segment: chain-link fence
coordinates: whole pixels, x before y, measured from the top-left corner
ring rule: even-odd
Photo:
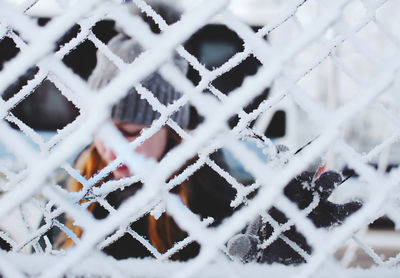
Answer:
[[[400,21],[396,15],[400,2],[396,0],[337,0],[249,1],[244,5],[239,1],[216,0],[199,2],[187,8],[178,22],[170,25],[143,0],[134,0],[128,5],[115,1],[54,1],[59,13],[51,17],[32,12],[44,1],[31,0],[15,2],[2,0],[0,12],[0,45],[2,60],[0,66],[1,117],[0,130],[0,184],[2,193],[0,207],[2,250],[0,254],[0,271],[3,277],[163,277],[169,275],[176,277],[254,276],[329,277],[333,275],[396,277],[400,254],[399,237],[396,232],[399,222],[399,119],[398,72],[400,65]],[[127,140],[110,120],[111,108],[123,98],[133,86],[143,99],[160,115],[133,140]],[[115,160],[86,177],[75,160],[97,135],[114,152]],[[178,143],[160,160],[149,159],[134,151],[165,127],[174,134]],[[155,71],[183,96],[164,106],[142,82]],[[118,72],[106,86],[95,90],[86,82],[96,64],[95,51],[100,52]],[[142,48],[141,54],[128,63],[106,44],[119,31],[138,42]],[[147,259],[114,260],[123,244],[126,249],[141,248]],[[181,128],[174,115],[189,105],[191,113],[189,128]],[[172,227],[179,230],[169,246],[156,243]],[[118,179],[109,176],[124,165],[135,175]],[[111,200],[112,193],[130,191],[129,197],[117,206]],[[150,232],[153,222],[158,237],[142,231],[138,223],[144,219]],[[188,260],[180,261],[178,257],[193,246],[197,253]],[[160,34],[153,33],[143,18],[151,18],[161,30]],[[186,74],[171,58],[175,56],[190,66]],[[94,205],[104,211],[105,217],[94,218]],[[79,190],[69,191],[66,184],[75,182],[80,184]],[[374,230],[370,223],[384,222],[384,230]],[[70,247],[59,247],[59,238],[72,242]],[[248,246],[237,235],[250,235]],[[321,173],[334,168],[343,176],[338,180],[335,172]],[[328,185],[336,188],[321,189],[324,176]],[[121,242],[114,253],[110,251],[116,242]],[[169,228],[162,231],[162,220]],[[257,233],[250,233],[256,222]],[[350,266],[365,266],[366,271]],[[131,14],[132,6],[140,12]]]

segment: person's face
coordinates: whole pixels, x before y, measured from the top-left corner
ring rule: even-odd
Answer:
[[[156,133],[152,137],[148,139],[139,146],[135,151],[140,153],[144,155],[149,158],[155,158],[158,162],[161,158],[165,150],[167,142],[167,128],[163,127]],[[114,123],[119,130],[126,139],[131,142],[137,138],[140,134],[143,128],[149,127],[148,126],[131,123],[114,121]],[[115,160],[116,156],[105,144],[97,135],[94,139],[94,144],[98,152],[102,158],[107,164]],[[118,179],[131,176],[132,174],[127,166],[123,164],[115,170],[113,172],[114,177]]]

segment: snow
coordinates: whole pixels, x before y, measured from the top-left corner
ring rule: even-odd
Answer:
[[[385,173],[385,167],[396,159],[399,137],[398,102],[396,82],[400,64],[396,47],[391,58],[378,54],[379,42],[370,47],[364,42],[381,31],[392,44],[399,46],[396,30],[385,20],[374,13],[395,0],[356,2],[366,9],[359,12],[347,0],[323,1],[317,5],[315,1],[271,1],[267,5],[255,0],[243,10],[240,1],[229,2],[225,0],[197,2],[195,7],[187,10],[178,23],[169,26],[142,0],[133,1],[143,11],[153,17],[163,31],[160,35],[152,34],[146,24],[136,17],[131,17],[127,9],[113,1],[69,1],[64,11],[45,27],[39,27],[29,18],[21,14],[21,8],[34,4],[30,12],[47,2],[25,1],[18,11],[2,1],[0,33],[12,38],[21,50],[20,54],[5,65],[0,74],[0,88],[1,92],[29,67],[37,65],[40,72],[10,100],[0,102],[1,113],[5,119],[18,125],[20,131],[13,130],[3,120],[0,124],[0,142],[19,162],[0,159],[0,184],[3,191],[0,201],[0,228],[9,234],[15,252],[0,252],[0,271],[8,277],[24,277],[25,273],[46,277],[89,275],[156,277],[214,277],[224,275],[231,277],[331,277],[335,275],[357,277],[397,277],[400,271],[396,266],[400,258],[382,259],[373,249],[380,244],[386,248],[399,237],[395,232],[385,239],[370,234],[364,237],[354,234],[380,216],[387,215],[400,227],[398,218],[400,169]],[[341,225],[328,231],[316,229],[306,215],[318,202],[317,198],[306,211],[301,211],[281,194],[285,185],[327,151],[331,154],[331,167],[351,166],[359,174],[338,188],[331,198],[339,203],[355,198],[363,200],[364,206]],[[262,244],[268,244],[294,224],[314,250],[309,256],[287,239],[283,238],[297,252],[307,257],[308,263],[300,266],[241,264],[230,261],[224,253],[226,242],[255,217],[274,204],[291,219],[282,226],[275,225],[274,235]],[[168,192],[184,181],[206,163],[238,192],[232,207],[244,206],[217,227],[210,227],[214,219],[201,219],[186,208],[178,197]],[[7,112],[29,95],[46,78],[80,109],[80,116],[73,122],[49,137],[35,131]],[[211,20],[223,23],[245,41],[244,50],[236,54],[220,67],[209,70],[181,45],[192,34]],[[120,72],[108,86],[96,92],[59,61],[85,39],[89,40],[119,68]],[[162,115],[133,142],[128,143],[109,121],[110,107],[122,98],[132,86]],[[148,213],[158,217],[165,211],[190,235],[162,255],[143,237],[130,228],[130,223]],[[98,20],[106,17],[116,20],[120,28],[140,42],[145,50],[133,63],[125,63],[111,52],[90,30]],[[91,140],[97,133],[117,155],[117,159],[88,180],[69,163]],[[160,161],[149,159],[132,151],[166,124],[183,137],[183,142]],[[155,259],[115,261],[98,251],[126,233],[137,239],[154,255]],[[263,64],[255,75],[246,78],[241,86],[226,96],[210,83],[232,69],[251,55]],[[184,94],[182,98],[165,108],[139,82],[155,70]],[[379,266],[365,269],[344,268],[331,256],[351,237]],[[42,251],[36,242],[52,225],[60,228],[78,244],[73,248],[57,254],[49,245]],[[273,141],[263,135],[272,114],[264,114],[280,107],[289,110],[287,137]],[[193,105],[205,119],[194,131],[184,131],[168,117],[188,102]],[[144,182],[143,188],[116,210],[105,199],[108,193],[138,181]],[[84,186],[82,191],[72,194],[56,184],[51,175],[59,166]],[[169,59],[175,51],[200,73],[201,81],[194,86]],[[176,252],[195,240],[203,246],[198,257],[185,263],[166,261]],[[103,220],[95,220],[80,201],[88,197],[88,191],[111,215]],[[132,178],[106,182],[100,187],[93,187],[124,162],[136,175]],[[54,42],[77,21],[80,27],[80,33],[53,55]],[[275,155],[276,145],[286,140],[293,151],[313,139],[311,144],[295,156],[291,151],[282,163]],[[70,230],[54,219],[65,211],[85,232],[78,240]],[[271,96],[250,113],[244,112],[243,107],[267,88],[271,86]],[[221,147],[230,163],[231,169],[223,169],[208,157]],[[171,175],[195,155],[197,160],[178,175],[170,179]],[[238,125],[231,130],[226,123],[236,113],[240,116]],[[255,33],[246,23],[261,22],[266,25]],[[354,51],[373,66],[370,70],[350,53]],[[256,131],[248,126],[257,118],[258,123]],[[378,171],[370,166],[367,162],[378,162]],[[257,195],[249,200],[247,195],[258,189]],[[37,227],[45,214],[45,226]],[[247,186],[242,183],[245,179],[255,183]],[[355,13],[348,23],[342,19]],[[201,93],[207,88],[214,96]],[[11,26],[16,32],[7,31],[5,26]],[[63,0],[53,3],[61,8]],[[376,28],[368,29],[370,24],[376,24]]]
[[[101,276],[108,275],[114,277],[141,277],[145,276],[154,278],[170,276],[174,274],[189,263],[179,262],[161,262],[154,259],[147,259],[135,260],[131,259],[116,261],[98,253],[95,253],[85,259],[82,263],[71,268],[68,273],[72,276],[80,274],[84,274],[88,276]],[[291,267],[279,265],[268,266],[257,264],[243,264],[236,262],[222,260],[213,262],[206,268],[202,269],[192,277],[199,277],[206,278],[226,276],[243,277],[289,277],[299,271],[300,267]],[[333,275],[358,278],[367,278],[384,277],[390,278],[398,277],[398,267],[384,269],[377,267],[373,267],[369,269],[353,268],[345,268],[329,261],[316,273],[316,277],[327,278]],[[20,254],[8,254],[6,259],[28,274],[35,275],[42,273],[47,266],[55,263],[64,256],[37,255],[31,256]],[[113,268],[108,267],[113,264]]]

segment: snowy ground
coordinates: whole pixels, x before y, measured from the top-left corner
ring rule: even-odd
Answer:
[[[85,258],[79,266],[74,267],[67,272],[72,276],[77,275],[85,277],[104,277],[109,275],[113,277],[149,277],[153,278],[170,277],[177,277],[184,273],[180,272],[189,264],[174,262],[160,262],[152,259],[134,260],[130,259],[121,261],[116,261],[110,258],[97,254],[92,254]],[[264,277],[285,278],[295,274],[301,272],[304,266],[290,267],[279,265],[273,265],[247,264],[245,265],[225,260],[221,258],[218,262],[213,262],[191,277],[195,278],[234,277]],[[368,269],[356,268],[345,268],[335,263],[327,261],[317,272],[314,277],[323,278],[341,277],[362,278],[375,278],[379,277],[392,278],[397,278],[400,270],[397,266],[390,269],[385,269],[374,267]],[[42,255],[28,256],[20,254],[7,254],[6,259],[11,262],[16,264],[21,270],[32,275],[38,275],[49,265],[55,260],[53,256]]]

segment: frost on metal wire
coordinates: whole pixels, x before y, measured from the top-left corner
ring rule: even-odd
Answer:
[[[142,20],[130,14],[126,6],[115,1],[71,1],[72,5],[59,1],[60,13],[43,26],[28,12],[43,1],[20,1],[19,5],[3,0],[0,4],[0,37],[2,44],[6,41],[17,50],[0,68],[0,146],[5,154],[0,152],[0,238],[11,251],[0,252],[0,273],[6,277],[40,276],[45,277],[97,275],[106,277],[135,276],[164,277],[166,273],[179,277],[225,275],[233,278],[250,272],[257,276],[276,273],[293,277],[324,277],[334,272],[365,276],[384,271],[395,276],[400,257],[399,235],[394,231],[387,234],[370,232],[368,225],[383,216],[389,218],[397,230],[400,223],[398,212],[400,172],[397,168],[400,154],[399,108],[400,22],[396,15],[400,2],[396,0],[321,1],[307,0],[253,2],[254,7],[267,5],[269,11],[262,25],[251,29],[246,22],[246,11],[238,12],[238,2],[221,0],[203,1],[186,10],[180,21],[170,26],[142,0],[131,1],[142,12],[153,18],[163,32],[155,36]],[[333,193],[332,200],[339,203],[354,199],[363,200],[363,207],[340,226],[318,230],[299,209],[284,196],[283,187],[322,155],[328,167],[339,170],[352,169],[355,173]],[[308,262],[299,266],[241,265],[226,255],[226,242],[254,219],[273,206],[279,208],[290,219],[286,224],[271,223],[275,230],[269,239],[261,243],[264,247],[280,237]],[[212,219],[201,219],[184,206],[179,198],[169,191],[186,180],[205,164],[230,184],[237,194],[230,206],[239,209],[215,228]],[[45,82],[75,108],[74,116],[54,133],[43,133],[15,115],[15,110],[36,93]],[[184,47],[184,43],[201,28],[211,22],[226,26],[243,41],[243,49],[229,57],[221,66],[210,69],[196,56]],[[110,107],[121,99],[133,85],[161,116],[133,142],[128,143],[109,121]],[[120,72],[106,87],[98,91],[91,90],[86,83],[87,76],[79,76],[64,59],[83,43],[89,43],[116,65]],[[131,227],[131,223],[147,214],[158,216],[164,211],[189,235],[162,254]],[[113,20],[118,28],[138,41],[145,48],[142,54],[129,65],[113,53],[93,31],[97,23],[104,19]],[[90,178],[83,177],[72,162],[82,149],[92,141],[95,134],[103,138],[117,156],[116,160]],[[164,126],[173,128],[183,142],[159,162],[149,160],[132,151]],[[115,261],[100,251],[124,235],[133,236],[153,255],[151,260]],[[182,94],[182,98],[167,107],[158,102],[139,82],[156,70]],[[216,87],[214,81],[233,70],[250,56],[261,64],[255,74],[246,78],[240,86],[227,94]],[[168,117],[189,102],[204,119],[194,130],[184,130]],[[111,192],[127,187],[141,181],[144,187],[117,209],[108,203],[105,197]],[[239,164],[252,180],[245,180],[231,169],[224,169],[209,157],[218,149],[223,149],[227,159]],[[314,250],[310,256],[286,239],[282,233],[294,224]],[[174,254],[195,240],[201,245],[200,253],[195,259],[182,263],[168,261]],[[285,136],[270,139],[265,132],[277,110],[285,113]],[[199,76],[199,82],[193,85],[169,59],[175,53],[184,58]],[[100,187],[95,186],[119,166],[122,161],[137,173],[133,177],[105,182]],[[55,230],[72,239],[76,247],[57,251],[47,232]],[[109,216],[101,221],[95,219],[85,208],[96,201],[109,212]],[[63,222],[62,215],[69,215],[84,231],[80,239]],[[277,160],[276,144],[286,144],[292,150],[284,164]],[[82,191],[72,193],[65,190],[65,182],[73,178],[83,185]],[[347,268],[352,265],[363,265],[363,259],[373,266],[368,273]],[[245,108],[268,88],[270,93],[250,111]],[[78,33],[60,44],[60,38],[73,27]],[[236,125],[228,125],[233,116],[237,118]],[[306,145],[300,153],[293,152]],[[181,169],[189,159],[192,163]],[[10,88],[18,88],[9,95]],[[32,115],[41,115],[37,109]]]

